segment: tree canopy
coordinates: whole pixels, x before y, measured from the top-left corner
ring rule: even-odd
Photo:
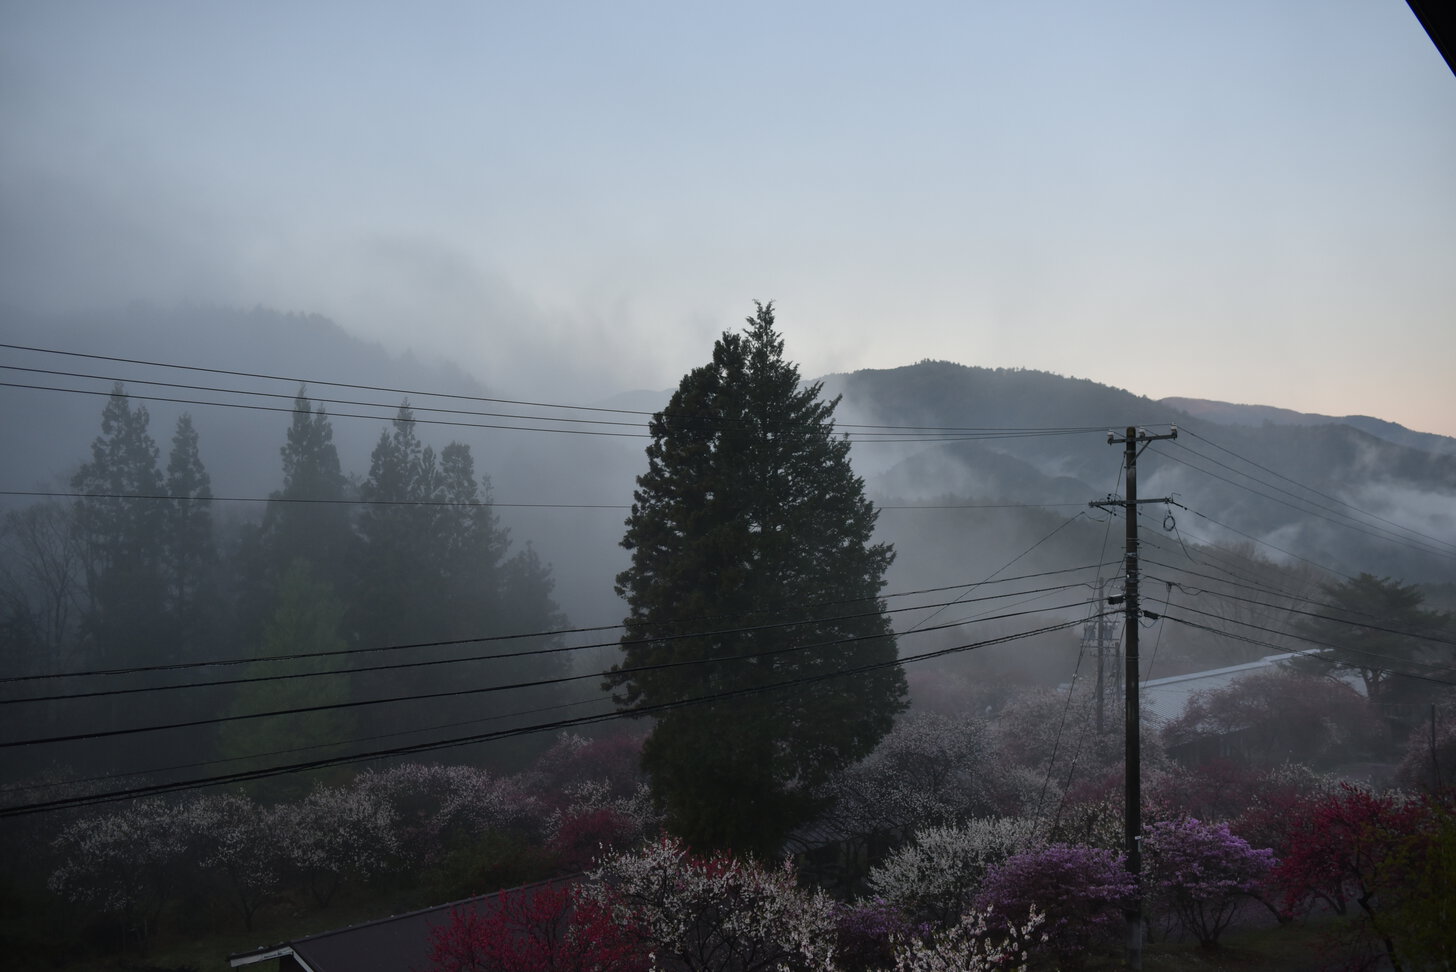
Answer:
[[[1381,708],[1385,716],[1402,722],[1403,709],[1428,702],[1433,694],[1450,682],[1453,669],[1450,661],[1452,644],[1456,644],[1451,615],[1424,609],[1424,595],[1419,587],[1364,572],[1357,577],[1322,588],[1333,608],[1303,624],[1309,638],[1325,647],[1321,657],[1304,663],[1301,668],[1350,670],[1360,675],[1370,701]]]
[[[791,830],[809,820],[822,804],[818,789],[834,773],[870,752],[905,705],[906,686],[880,593],[893,553],[888,544],[872,542],[876,514],[849,462],[849,442],[833,433],[836,400],[825,401],[818,383],[801,388],[797,367],[786,361],[770,304],[758,306],[744,333],[725,332],[714,346],[712,361],[685,376],[666,409],[652,417],[647,471],[639,477],[622,545],[632,553],[631,566],[617,577],[617,590],[628,602],[623,661],[608,679],[619,705],[658,715],[642,758],[670,828],[694,847],[775,855]]]

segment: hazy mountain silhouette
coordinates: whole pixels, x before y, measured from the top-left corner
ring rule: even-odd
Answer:
[[[1257,425],[1270,424],[1302,425],[1341,424],[1349,426],[1396,444],[1439,453],[1456,453],[1456,438],[1412,430],[1400,424],[1365,415],[1332,416],[1315,413],[1307,413],[1273,406],[1239,404],[1196,398],[1167,397],[1158,402],[1208,421],[1224,425]]]

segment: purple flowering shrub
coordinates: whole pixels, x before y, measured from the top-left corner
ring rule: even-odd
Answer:
[[[1188,817],[1179,820],[1152,823],[1144,834],[1146,885],[1155,900],[1170,911],[1183,929],[1194,936],[1204,947],[1216,947],[1219,935],[1227,928],[1244,900],[1259,888],[1275,863],[1272,849],[1253,849],[1246,840],[1232,833],[1226,823],[1210,824]]]
[[[900,907],[879,898],[835,905],[838,965],[847,972],[863,972],[890,967],[894,961],[894,945],[895,941],[928,934],[928,926],[917,927]]]
[[[1045,937],[1045,946],[1063,966],[1074,967],[1084,961],[1087,949],[1114,942],[1124,926],[1123,907],[1130,901],[1137,887],[1125,869],[1123,855],[1109,850],[1076,845],[1055,844],[1017,854],[987,872],[976,907],[989,913],[991,927],[1014,927],[1027,921],[1035,910],[1046,916],[1039,930]]]

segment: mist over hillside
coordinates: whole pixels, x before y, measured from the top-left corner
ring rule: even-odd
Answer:
[[[883,510],[879,533],[898,547],[891,585],[902,589],[978,578],[1000,567],[1068,518],[1080,521],[1021,561],[1021,566],[1066,567],[1065,557],[1101,558],[1098,549],[1061,550],[1068,536],[1093,549],[1108,532],[1086,503],[1121,491],[1121,449],[1108,446],[1103,430],[1178,424],[1182,436],[1147,453],[1141,468],[1143,497],[1172,495],[1188,510],[1172,509],[1182,543],[1261,544],[1259,555],[1281,563],[1308,559],[1343,573],[1366,571],[1436,584],[1454,576],[1445,544],[1456,542],[1456,458],[1448,438],[1411,433],[1402,445],[1348,424],[1227,425],[1114,387],[1032,370],[983,368],[926,360],[905,367],[824,377],[825,393],[843,395],[838,423],[925,428],[921,441],[857,441],[852,459]],[[7,311],[3,324],[6,343],[130,359],[119,362],[6,350],[6,365],[67,374],[12,370],[0,402],[11,419],[0,433],[0,446],[11,459],[4,489],[66,489],[70,474],[88,457],[106,395],[116,380],[152,415],[152,434],[164,448],[178,415],[189,411],[199,432],[199,449],[221,503],[221,519],[255,517],[280,480],[279,453],[299,385],[330,414],[344,472],[358,480],[368,470],[370,451],[403,399],[415,408],[421,439],[439,449],[453,440],[469,443],[516,544],[530,543],[552,567],[558,600],[575,624],[612,623],[623,614],[611,584],[627,558],[618,545],[636,476],[644,467],[645,421],[670,392],[634,391],[597,403],[573,401],[564,389],[545,403],[437,399],[430,394],[514,398],[513,390],[486,389],[459,363],[391,355],[322,317],[204,307],[165,309],[139,306],[49,319]],[[147,362],[188,365],[250,375],[160,369]],[[965,429],[965,441],[946,441],[937,429]],[[1000,508],[949,510],[910,509],[938,504]],[[564,404],[594,407],[600,412],[544,407]],[[1390,543],[1388,530],[1412,543]]]
[[[861,467],[880,502],[927,502],[952,497],[1013,504],[1072,504],[1079,493],[1088,500],[1121,493],[1121,447],[1111,448],[1099,429],[1121,433],[1126,426],[1179,427],[1179,439],[1156,444],[1140,466],[1140,496],[1172,496],[1189,510],[1172,509],[1185,537],[1212,543],[1257,543],[1263,556],[1282,563],[1308,559],[1342,573],[1366,571],[1436,584],[1453,578],[1452,546],[1456,539],[1456,456],[1446,449],[1428,450],[1389,441],[1349,424],[1225,426],[1120,389],[1035,371],[979,368],[929,361],[897,369],[864,371],[826,378],[826,388],[844,395],[844,421],[963,430],[975,442],[891,444],[857,449],[857,460],[874,450]],[[1428,436],[1445,447],[1453,440]]]

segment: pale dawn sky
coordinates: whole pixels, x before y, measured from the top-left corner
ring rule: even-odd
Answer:
[[[806,375],[943,358],[972,365],[1036,368],[1095,380],[1154,397],[1181,395],[1383,418],[1456,436],[1456,80],[1403,0],[1209,2],[701,3],[0,2],[0,22],[0,302],[40,310],[186,301],[326,314],[357,335],[456,362],[502,392],[568,402],[627,388],[669,388],[761,299],[776,299],[789,351]]]

